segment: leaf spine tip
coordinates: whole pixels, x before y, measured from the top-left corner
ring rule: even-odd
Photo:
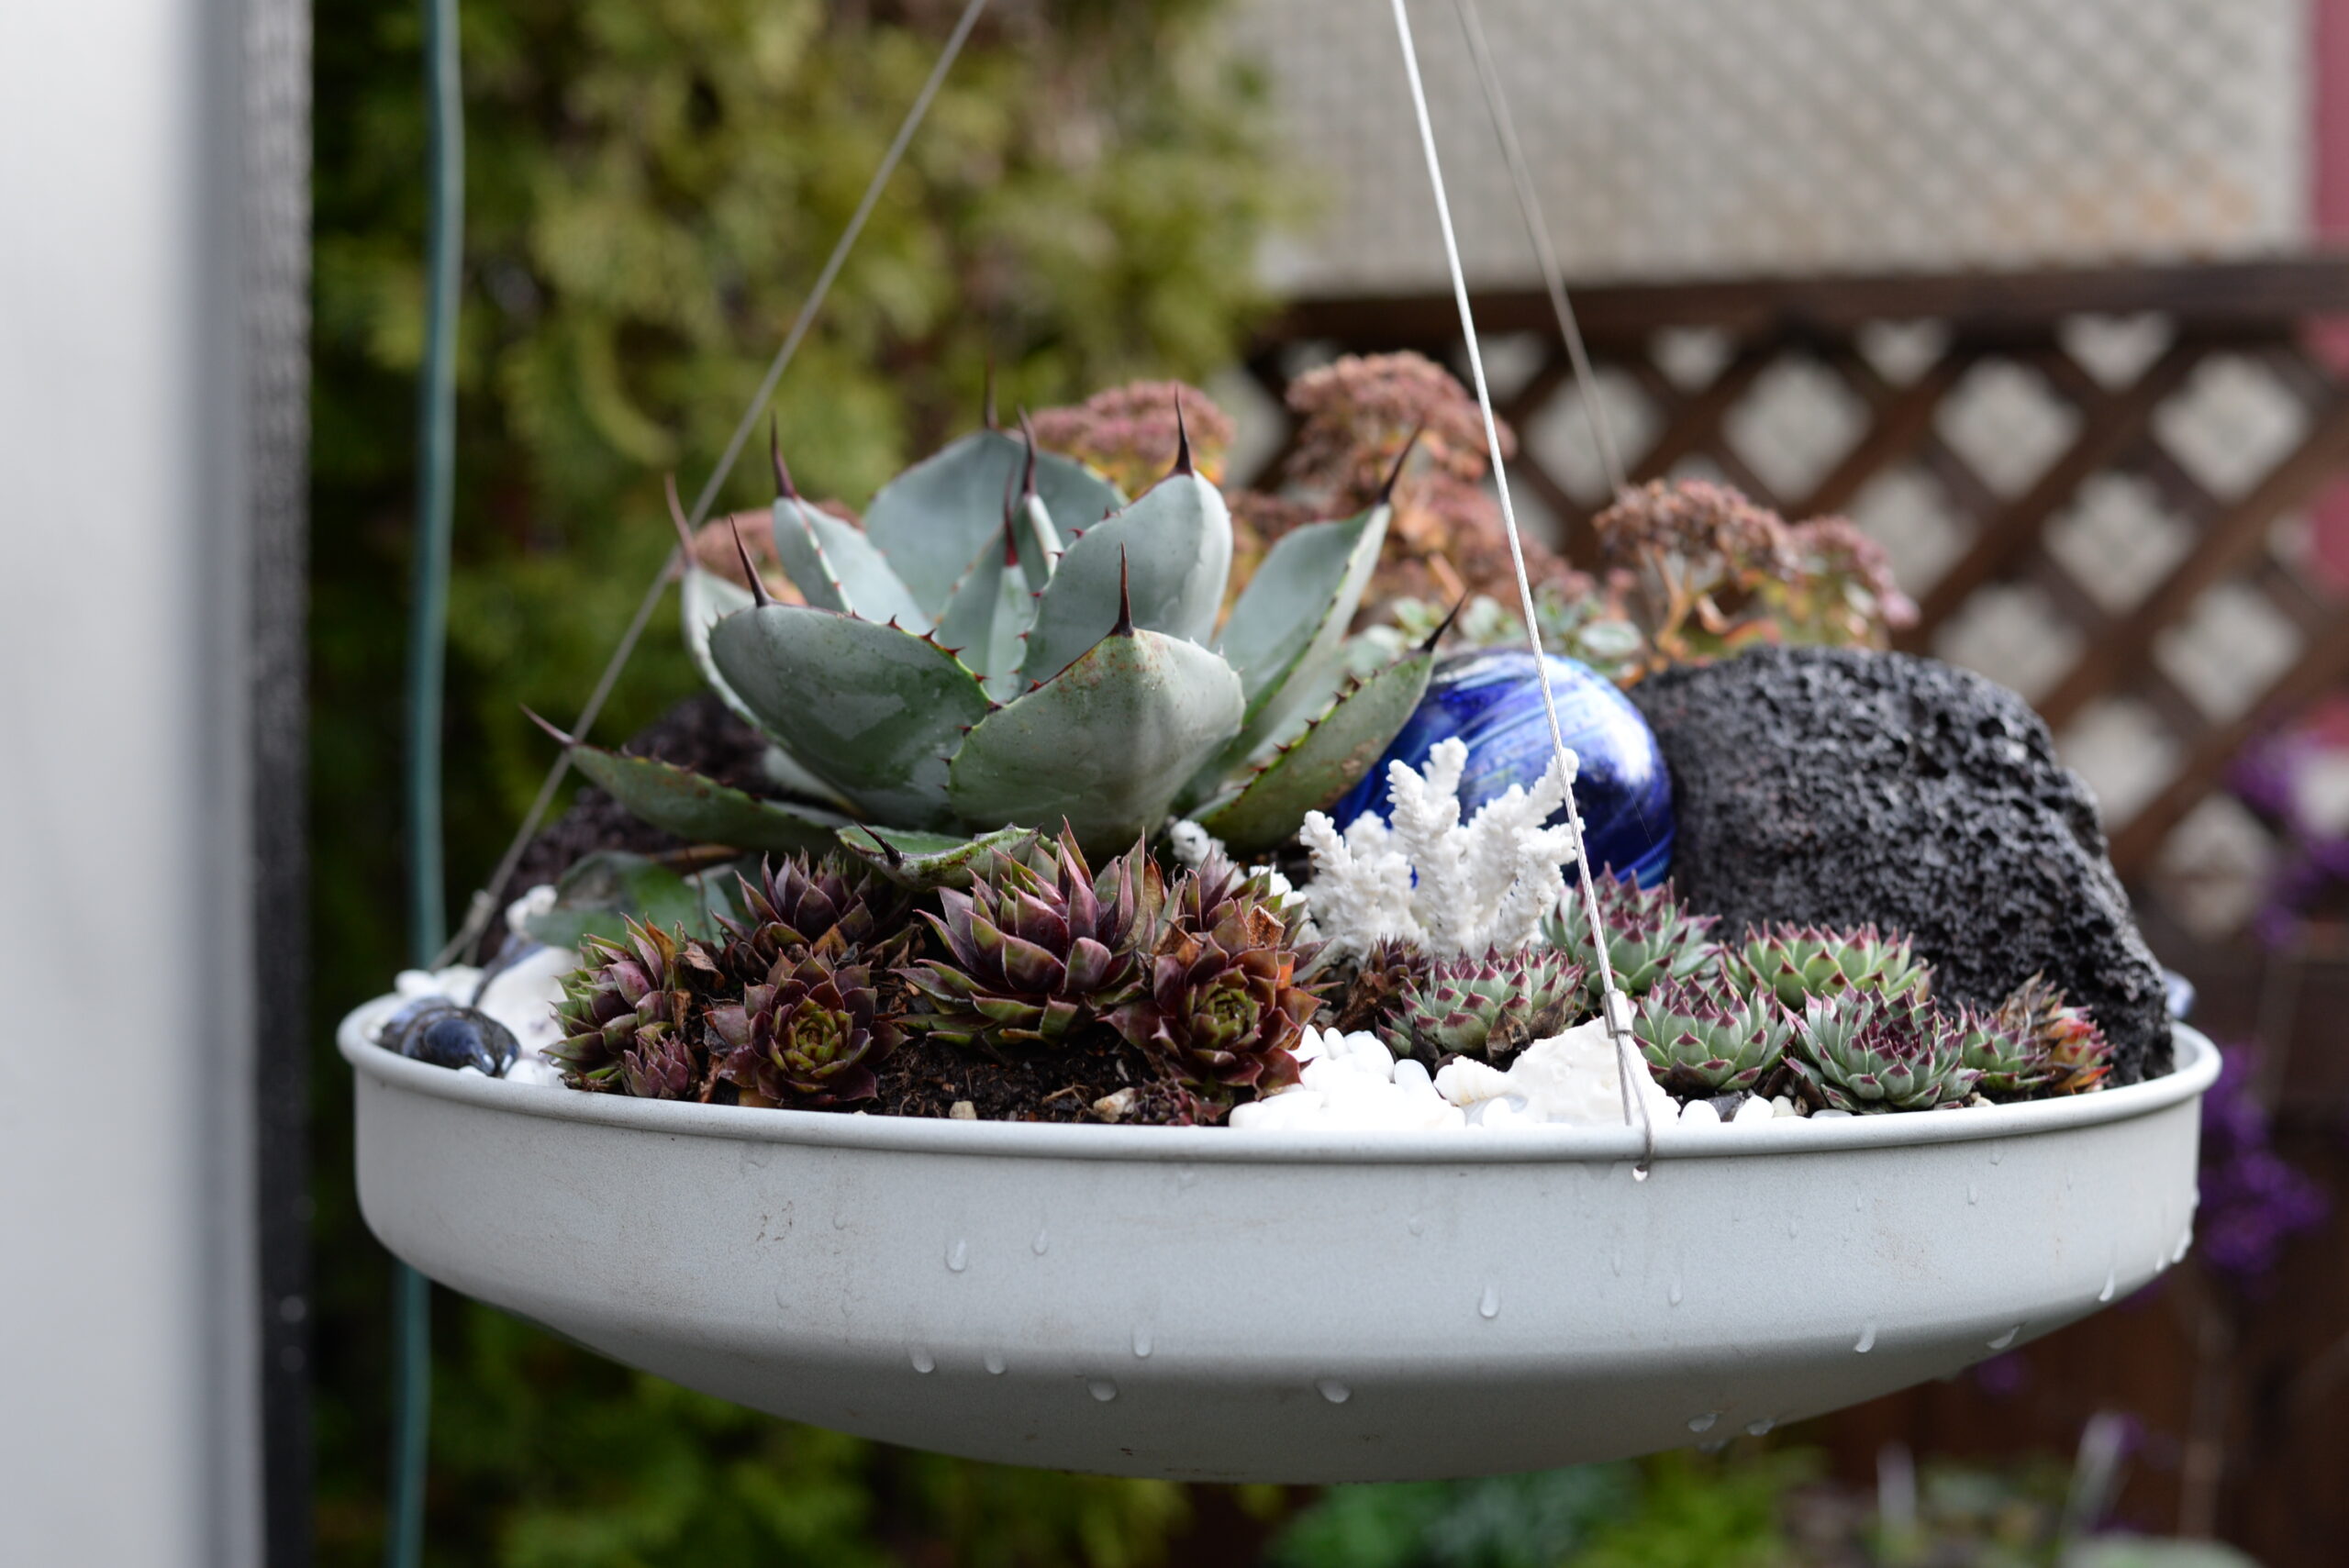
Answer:
[[[577,744],[573,737],[565,732],[526,705],[518,705],[530,720],[559,743],[566,747]]]
[[[1442,637],[1450,630],[1464,607],[1468,596],[1464,591],[1444,617],[1419,646],[1419,651],[1431,653],[1435,651]]]
[[[1405,465],[1422,436],[1427,426],[1424,414],[1411,430],[1381,487],[1377,499],[1380,505],[1391,504],[1392,496]]]
[[[1108,635],[1131,637],[1135,629],[1130,601],[1128,552],[1126,547],[1120,544],[1119,600],[1119,617]]]
[[[678,536],[680,548],[684,554],[683,565],[691,566],[695,554],[691,527],[683,508],[674,472],[663,475],[664,492],[668,511]]]
[[[1169,476],[1185,475],[1195,475],[1196,472],[1181,393],[1178,389],[1173,395],[1178,432],[1178,445],[1174,465]]]
[[[774,603],[749,554],[741,532],[739,518],[729,513],[728,521],[740,564],[744,572],[756,606],[766,607]]]
[[[779,418],[771,415],[770,438],[770,453],[778,500],[798,500],[798,495],[780,449],[779,439]]]

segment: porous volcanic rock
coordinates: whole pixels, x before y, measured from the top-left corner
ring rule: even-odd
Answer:
[[[1693,908],[1722,917],[1726,937],[1765,920],[1847,927],[1869,922],[1906,933],[1934,970],[1937,997],[1990,1006],[2040,972],[2094,1016],[2114,1046],[2116,1084],[2166,1073],[2172,1059],[2162,973],[2138,932],[2086,784],[2057,761],[2046,726],[2021,697],[1982,677],[1932,660],[1860,650],[1772,647],[1704,667],[1675,669],[1640,684],[1631,694],[1657,733],[1675,781],[1678,838],[1672,873]]]

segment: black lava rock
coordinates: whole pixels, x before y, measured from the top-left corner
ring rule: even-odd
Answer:
[[[2086,784],[2057,761],[2046,726],[2021,697],[1982,677],[1932,660],[1857,650],[1769,647],[1706,667],[1672,670],[1641,684],[1631,694],[1657,733],[1674,778],[1678,835],[1672,873],[1692,908],[1722,917],[1727,935],[1769,921],[1847,927],[1871,923],[1905,933],[1934,969],[1937,997],[1989,1007],[2039,973],[2090,1010],[2114,1047],[2116,1084],[2165,1073],[2172,1061],[2163,975],[2138,933]]]

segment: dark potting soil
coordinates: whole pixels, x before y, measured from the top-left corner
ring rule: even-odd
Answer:
[[[767,742],[712,694],[701,693],[685,699],[624,743],[621,750],[635,755],[652,757],[699,772],[726,784],[758,793],[772,791],[761,763]],[[686,848],[684,840],[641,821],[602,789],[582,786],[569,810],[543,828],[527,846],[505,891],[508,899],[535,885],[555,883],[575,862],[597,851],[621,851],[651,856]],[[488,962],[505,936],[503,923],[492,921],[475,962]]]
[[[874,1113],[938,1118],[947,1118],[956,1102],[970,1102],[978,1119],[1058,1122],[1095,1121],[1094,1103],[1120,1090],[1152,1085],[1157,1076],[1140,1051],[1106,1029],[1093,1040],[1001,1062],[919,1036],[907,1040],[878,1071],[879,1093],[866,1108]]]
[[[1937,997],[1991,1007],[2037,973],[2089,1009],[2113,1045],[2115,1084],[2165,1073],[2172,1059],[2163,975],[2138,931],[2085,783],[2058,762],[2046,726],[2021,697],[1980,676],[1930,659],[1855,650],[1770,647],[1709,666],[1670,670],[1634,687],[1631,695],[1656,732],[1674,777],[1678,834],[1672,874],[1692,908],[1722,917],[1725,939],[1766,921],[1849,928],[1871,923],[1904,933],[1934,971]]]

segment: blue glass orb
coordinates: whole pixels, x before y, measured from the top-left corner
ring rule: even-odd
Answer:
[[[1386,815],[1389,765],[1397,760],[1421,771],[1437,743],[1455,737],[1466,744],[1468,758],[1460,790],[1462,821],[1514,784],[1531,789],[1550,765],[1551,743],[1531,651],[1497,649],[1453,656],[1440,662],[1422,701],[1368,776],[1339,801],[1330,813],[1341,829],[1366,812]],[[1617,877],[1635,876],[1642,886],[1655,886],[1668,872],[1675,835],[1671,783],[1655,737],[1638,710],[1613,684],[1577,662],[1552,655],[1546,660],[1564,740],[1579,759],[1574,795],[1583,816],[1586,847],[1594,872],[1611,866]],[[1564,821],[1563,806],[1551,821]]]

